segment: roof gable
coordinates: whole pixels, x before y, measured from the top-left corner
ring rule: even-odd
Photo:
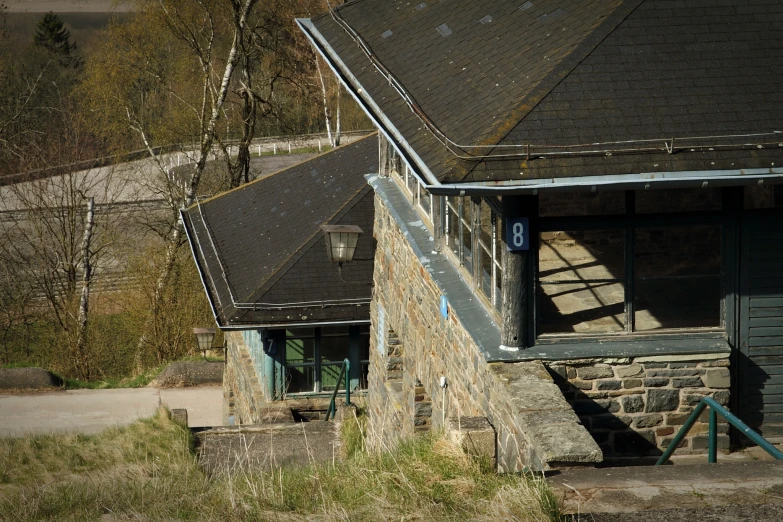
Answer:
[[[312,272],[316,274],[334,268],[328,260],[324,246],[316,256],[308,253],[317,251],[321,224],[339,222],[340,218],[352,219],[366,231],[360,244],[368,243],[372,247],[372,212],[357,212],[354,208],[365,208],[359,204],[371,193],[363,175],[377,172],[378,154],[377,135],[373,135],[190,207],[183,214],[196,258],[205,280],[207,290],[224,323],[241,322],[262,322],[264,308],[284,308],[292,303],[332,299],[329,288],[304,284]],[[370,294],[371,273],[365,287],[354,286],[349,293],[353,296]],[[303,258],[311,259],[310,263],[298,263]]]
[[[783,2],[720,2],[713,0],[666,1],[640,0],[586,2],[577,0],[485,1],[450,0],[417,3],[359,0],[337,8],[334,18],[328,15],[313,20],[312,38],[360,95],[369,98],[387,120],[385,130],[406,147],[411,164],[441,182],[488,181],[639,172],[665,168],[672,170],[769,167],[779,152],[743,146],[749,142],[748,134],[768,133],[764,137],[750,139],[753,145],[769,143],[780,137],[769,132],[783,128]],[[720,137],[701,149],[683,141],[679,157],[666,157],[666,139]],[[657,139],[658,157],[617,158],[618,153],[649,154],[650,142],[630,144],[610,157],[616,142]],[[367,46],[363,52],[352,32]],[[742,138],[723,138],[738,133]]]

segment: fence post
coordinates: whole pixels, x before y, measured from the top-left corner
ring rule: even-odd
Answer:
[[[291,147],[291,144],[289,140],[288,145],[288,152],[290,155],[292,151]]]
[[[276,155],[277,151],[277,146],[276,142],[274,143],[273,144],[273,154]]]
[[[320,153],[322,150],[322,146],[320,138],[318,141],[318,149]]]

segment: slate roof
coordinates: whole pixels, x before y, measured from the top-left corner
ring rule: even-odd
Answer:
[[[254,326],[368,320],[375,244],[373,237],[374,196],[363,175],[378,172],[378,136],[372,135],[190,207],[182,215],[193,253],[220,326]],[[364,232],[359,238],[354,261],[343,265],[341,280],[337,264],[328,261],[321,224],[350,224],[360,226]]]
[[[431,172],[440,183],[516,180],[663,172],[706,171],[780,167],[783,156],[783,125],[783,3],[779,0],[751,0],[740,2],[717,0],[433,0],[415,3],[400,0],[355,0],[300,25],[374,115],[383,129],[408,148],[403,152],[415,170]],[[515,158],[497,157],[515,152]],[[522,145],[506,149],[497,145]]]

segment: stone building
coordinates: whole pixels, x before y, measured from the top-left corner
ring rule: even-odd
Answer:
[[[497,464],[500,470],[543,469],[658,456],[702,397],[711,395],[768,438],[783,437],[783,279],[780,275],[783,238],[783,162],[783,3],[628,0],[593,2],[566,0],[426,1],[354,0],[316,18],[298,20],[299,26],[380,130],[380,169],[367,178],[375,193],[375,256],[368,399],[371,443],[386,448],[402,437],[483,417],[497,433]],[[698,423],[677,451],[698,452],[707,447],[706,423]],[[719,443],[724,449],[739,437],[721,424]]]
[[[373,194],[363,175],[378,171],[377,135],[372,135],[212,198],[204,199],[181,213],[186,233],[218,326],[224,331],[227,341],[227,358],[224,379],[224,424],[255,424],[268,419],[270,404],[283,399],[303,410],[317,410],[323,407],[316,398],[334,390],[344,358],[350,359],[350,386],[354,389],[366,389],[369,358],[369,314],[374,248],[373,227]],[[340,265],[329,260],[321,225],[358,225],[363,231],[358,240],[353,261]]]

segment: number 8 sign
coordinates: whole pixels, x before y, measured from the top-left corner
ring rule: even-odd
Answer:
[[[515,218],[506,218],[506,232],[507,246],[510,251],[523,251],[529,249],[529,219],[525,217],[519,217]]]

